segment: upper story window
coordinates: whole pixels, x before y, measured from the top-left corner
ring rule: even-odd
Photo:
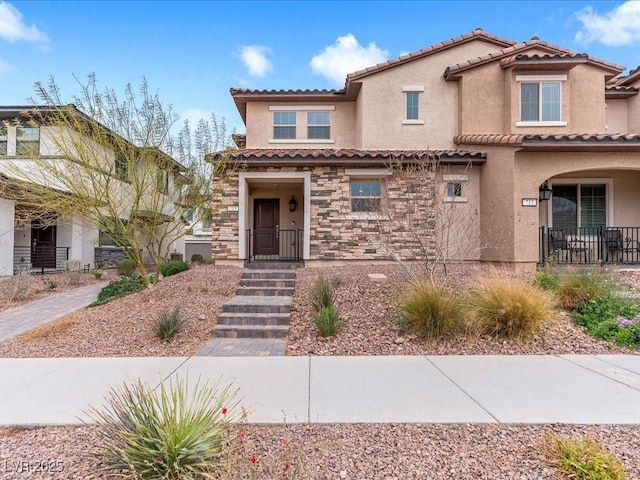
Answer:
[[[420,105],[420,101],[421,93],[425,91],[423,86],[404,86],[402,89],[405,95],[405,115],[402,124],[424,124],[424,122],[421,118]]]
[[[288,111],[277,111],[273,113],[273,139],[296,139],[296,112]]]
[[[307,113],[307,139],[330,139],[330,111],[311,111]]]
[[[406,120],[419,120],[419,93],[415,92],[406,92]]]
[[[566,80],[566,75],[518,75],[516,79],[520,84],[520,120],[516,125],[521,126],[565,126],[566,122],[562,122],[562,81]]]
[[[7,155],[7,128],[5,127],[0,127],[0,155]]]
[[[381,179],[359,179],[350,181],[351,212],[358,212],[375,213],[380,212],[382,195],[382,183]]]
[[[35,153],[39,155],[40,149],[40,130],[36,127],[16,127],[16,155],[27,155]]]

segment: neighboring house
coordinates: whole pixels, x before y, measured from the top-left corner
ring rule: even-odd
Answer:
[[[211,259],[212,225],[212,215],[211,208],[205,208],[201,207],[194,209],[184,204],[182,217],[186,224],[186,232],[184,239],[185,260],[189,262],[193,254],[198,254],[207,259]]]
[[[258,259],[301,259],[308,262],[388,260],[393,257],[410,260],[415,257],[409,227],[387,228],[407,215],[406,204],[416,201],[416,189],[421,191],[422,208],[435,213],[429,228],[436,229],[437,212],[454,203],[459,217],[469,221],[453,226],[453,238],[465,234],[468,245],[456,255],[461,259],[509,262],[521,270],[531,270],[539,261],[601,261],[640,262],[640,207],[640,68],[623,77],[623,67],[535,39],[519,43],[478,30],[348,75],[343,90],[274,90],[230,89],[247,130],[232,158],[243,167],[229,180],[214,212],[213,256],[219,263]],[[416,185],[397,175],[392,164],[417,162],[429,154],[439,157],[434,185]]]
[[[0,108],[0,276],[9,275],[21,270],[41,273],[66,269],[69,262],[73,261],[84,268],[114,266],[115,262],[123,258],[122,252],[110,237],[95,224],[80,216],[70,217],[63,212],[42,210],[41,205],[34,205],[29,191],[33,192],[36,185],[44,185],[65,193],[69,191],[62,183],[50,178],[38,168],[32,159],[35,152],[48,162],[68,162],[60,148],[60,138],[80,139],[78,132],[68,132],[62,135],[60,129],[46,123],[47,107],[36,107],[41,112],[42,124],[33,125],[33,117],[27,122],[28,113],[33,107],[5,106]],[[110,187],[122,200],[122,219],[130,217],[127,208],[133,203],[128,200],[135,194],[128,178],[127,167],[115,153],[92,145],[103,171],[99,173],[110,180]],[[138,150],[140,159],[152,159],[154,166],[154,190],[169,198],[174,190],[174,179],[182,167],[169,156],[154,148],[138,148],[118,137],[121,145],[124,141],[130,148]],[[155,212],[140,209],[136,218],[152,218],[157,222],[173,222],[170,211]],[[76,110],[88,122],[114,136],[118,135]],[[184,255],[184,242],[176,242],[167,249]],[[182,229],[182,223],[178,217],[178,226]],[[162,202],[168,206],[173,202]],[[97,174],[94,179],[101,179]],[[137,205],[145,205],[138,201]]]

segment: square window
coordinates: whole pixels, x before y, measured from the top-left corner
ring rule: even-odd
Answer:
[[[330,139],[330,112],[326,111],[313,111],[311,112],[307,112],[307,139]]]
[[[521,83],[521,121],[540,122],[561,121],[561,86],[560,82],[531,82],[531,83]]]
[[[380,212],[381,207],[382,189],[382,184],[380,179],[359,179],[350,181],[351,212]]]
[[[419,92],[406,92],[406,120],[419,120]]]
[[[458,182],[449,182],[448,184],[447,182],[447,187],[446,196],[449,197],[461,197],[462,195],[462,184]]]
[[[273,139],[296,139],[296,112],[273,112]]]
[[[40,130],[36,127],[16,127],[16,155],[21,155],[40,154]]]

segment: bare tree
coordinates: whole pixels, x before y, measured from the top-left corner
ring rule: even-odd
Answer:
[[[19,204],[28,206],[21,214],[22,221],[27,221],[29,215],[45,218],[50,211],[59,216],[79,218],[103,232],[135,262],[147,284],[160,278],[160,267],[166,260],[175,241],[185,233],[181,207],[186,204],[193,208],[210,208],[214,176],[222,166],[222,161],[216,166],[204,163],[206,149],[220,144],[226,134],[225,121],[200,122],[195,133],[195,143],[189,140],[189,126],[187,122],[177,140],[172,137],[172,129],[178,118],[171,107],[162,103],[157,93],[152,93],[144,78],[137,92],[128,84],[121,97],[112,89],[99,90],[95,76],[91,75],[71,104],[64,104],[59,87],[52,78],[47,84],[35,83],[38,104],[22,115],[15,122],[32,126],[47,126],[42,141],[49,144],[45,155],[35,149],[7,164],[11,182],[3,182],[5,189],[11,188]],[[156,274],[149,281],[147,261],[151,264]],[[173,153],[186,163],[174,160]]]
[[[427,153],[409,158],[393,158],[386,164],[391,174],[381,202],[382,218],[377,222],[378,242],[390,257],[401,264],[411,278],[427,278],[433,282],[437,271],[441,269],[446,276],[450,263],[479,258],[481,248],[479,216],[479,205],[460,201],[459,192],[447,192],[448,185],[441,178],[451,167],[442,164],[436,153]],[[471,166],[462,167],[463,171],[468,170]]]

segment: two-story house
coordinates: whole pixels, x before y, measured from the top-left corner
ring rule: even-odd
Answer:
[[[213,256],[217,261],[236,262],[255,259],[301,259],[308,262],[412,259],[414,241],[402,219],[411,216],[406,203],[418,200],[417,209],[436,212],[454,204],[457,218],[466,218],[465,224],[451,225],[453,236],[465,235],[468,245],[457,253],[462,259],[513,263],[519,270],[531,270],[540,261],[596,263],[601,261],[640,262],[639,228],[640,224],[640,68],[623,77],[624,67],[546,43],[536,38],[518,43],[478,30],[348,75],[343,90],[274,90],[231,89],[231,94],[246,126],[246,135],[233,159],[243,166],[230,178],[214,212]],[[436,158],[433,183],[398,175],[395,166],[420,163],[426,158]],[[439,229],[436,214],[426,218],[428,228]],[[388,228],[389,221],[398,223],[402,228]]]
[[[124,224],[134,217],[139,220],[152,219],[158,229],[163,228],[172,232],[183,228],[174,180],[183,167],[167,155],[155,148],[135,146],[72,106],[46,107],[0,106],[0,276],[9,275],[21,270],[41,273],[66,269],[70,260],[82,266],[113,267],[124,255],[111,236],[96,222],[117,214]],[[69,109],[86,127],[86,132],[95,127],[104,136],[115,139],[112,145],[127,146],[139,159],[138,165],[133,165],[112,149],[107,148],[109,141],[99,142],[54,121],[48,123],[49,113],[61,108]],[[72,207],[59,212],[60,205],[47,207],[43,187],[67,196],[70,202],[85,206],[88,197],[104,205],[104,215],[86,215],[82,212],[71,213]],[[145,186],[143,191],[132,182],[134,168],[141,172],[144,164],[149,164],[149,187]],[[165,251],[184,253],[184,242],[174,240],[180,235],[168,235],[164,241],[172,243],[164,247]],[[86,164],[68,156],[74,150],[82,149]],[[75,165],[74,170],[66,170],[70,165]],[[56,172],[66,172],[58,178]]]

